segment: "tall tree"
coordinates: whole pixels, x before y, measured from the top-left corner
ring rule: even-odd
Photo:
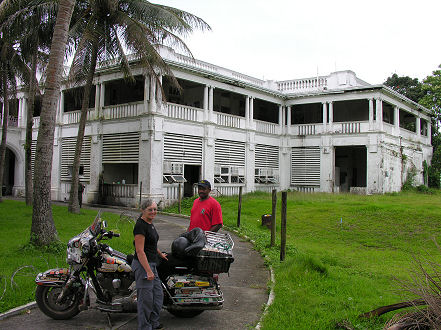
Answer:
[[[165,44],[179,48],[191,55],[191,52],[179,36],[192,32],[194,28],[209,29],[208,24],[198,17],[179,9],[151,3],[145,0],[98,0],[82,1],[78,0],[76,5],[71,32],[73,39],[78,45],[75,54],[70,74],[70,78],[80,82],[86,80],[84,91],[72,173],[72,180],[69,204],[69,211],[79,213],[78,194],[80,160],[89,103],[90,92],[98,60],[117,59],[121,70],[127,78],[133,78],[126,54],[126,50],[137,55],[142,65],[148,74],[153,77],[156,82],[160,84],[159,74],[166,74],[173,77],[171,70],[158,53],[158,45]]]
[[[69,26],[73,12],[75,0],[60,0],[57,15],[50,51],[49,62],[47,68],[46,80],[40,118],[40,124],[36,149],[34,177],[33,210],[31,232],[31,241],[38,245],[47,245],[57,239],[57,233],[52,216],[51,201],[51,178],[53,146],[55,123],[60,86],[61,79],[63,71],[63,64],[68,36]]]
[[[436,187],[440,187],[441,173],[441,131],[440,133],[441,125],[441,64],[438,70],[433,71],[431,75],[425,78],[423,81],[422,89],[425,95],[421,98],[420,103],[427,108],[432,110],[432,138],[433,154],[430,168],[429,169],[429,186]]]
[[[388,77],[384,84],[390,87],[397,92],[405,96],[415,102],[419,102],[419,101],[424,95],[421,82],[419,82],[417,78],[411,78],[408,76],[398,76],[395,72],[392,76]]]

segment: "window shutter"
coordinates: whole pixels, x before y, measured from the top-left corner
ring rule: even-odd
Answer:
[[[164,136],[164,160],[167,161],[179,163],[191,164],[202,165],[202,137],[193,136],[176,134],[166,133]]]
[[[292,148],[291,163],[291,185],[296,186],[320,186],[320,147],[306,147],[304,148]]]
[[[276,146],[257,144],[255,148],[255,168],[270,168],[279,169],[279,148],[280,147]]]
[[[104,163],[138,163],[139,159],[139,139],[140,135],[139,132],[129,132],[131,133],[109,134],[103,134],[102,161]]]
[[[68,167],[72,167],[74,159],[77,137],[69,137],[67,138],[63,138],[61,147],[62,151],[61,158],[61,180],[71,180],[71,174]],[[90,164],[91,144],[91,140],[90,136],[85,136],[83,142],[82,150],[80,160],[80,165],[84,167],[83,178],[90,181]]]
[[[245,143],[243,142],[232,141],[228,140],[216,139],[215,144],[215,164],[223,165],[228,166],[240,166],[245,167]]]

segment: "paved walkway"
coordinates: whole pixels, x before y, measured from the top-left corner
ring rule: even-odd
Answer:
[[[263,306],[267,301],[268,297],[267,290],[267,283],[269,279],[269,273],[264,265],[261,256],[253,250],[252,245],[232,234],[235,245],[233,253],[236,261],[231,265],[229,274],[220,274],[219,282],[224,295],[225,302],[222,310],[206,311],[198,316],[188,319],[177,318],[163,310],[161,314],[161,321],[166,329],[248,329],[255,326],[260,318]],[[0,321],[0,329],[53,329],[57,328],[66,329],[137,329],[136,314],[110,314],[110,320],[107,314],[94,309],[83,312],[70,320],[62,321],[52,320],[40,312],[38,308],[34,308],[28,313],[10,317]],[[158,215],[155,220],[155,225],[160,236],[159,249],[170,252],[170,244],[178,235],[186,230],[189,220],[183,218],[165,215]],[[115,209],[108,209],[109,212],[122,212]]]

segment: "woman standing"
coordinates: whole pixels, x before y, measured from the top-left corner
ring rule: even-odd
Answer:
[[[149,199],[142,202],[141,209],[142,212],[135,225],[133,232],[134,236],[135,254],[132,264],[132,268],[135,273],[135,278],[137,291],[138,311],[138,330],[162,329],[162,325],[159,322],[159,316],[163,302],[163,291],[156,267],[160,257],[167,260],[166,255],[159,251],[157,247],[159,236],[153,224],[153,220],[157,214],[157,204],[153,201]]]

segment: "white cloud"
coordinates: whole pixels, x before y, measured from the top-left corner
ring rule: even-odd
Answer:
[[[417,2],[391,0],[387,1],[373,0],[367,2],[342,0],[330,1],[319,0],[311,1],[273,0],[225,0],[221,1],[203,0],[163,0],[158,2],[185,10],[201,17],[211,25],[213,31],[195,33],[186,40],[195,57],[205,61],[260,78],[280,80],[315,76],[318,68],[319,74],[325,75],[335,70],[352,70],[362,79],[374,84],[381,83],[393,73],[415,77],[422,79],[436,69],[441,62],[441,47],[437,17],[441,10],[441,2],[434,0],[424,0]]]

